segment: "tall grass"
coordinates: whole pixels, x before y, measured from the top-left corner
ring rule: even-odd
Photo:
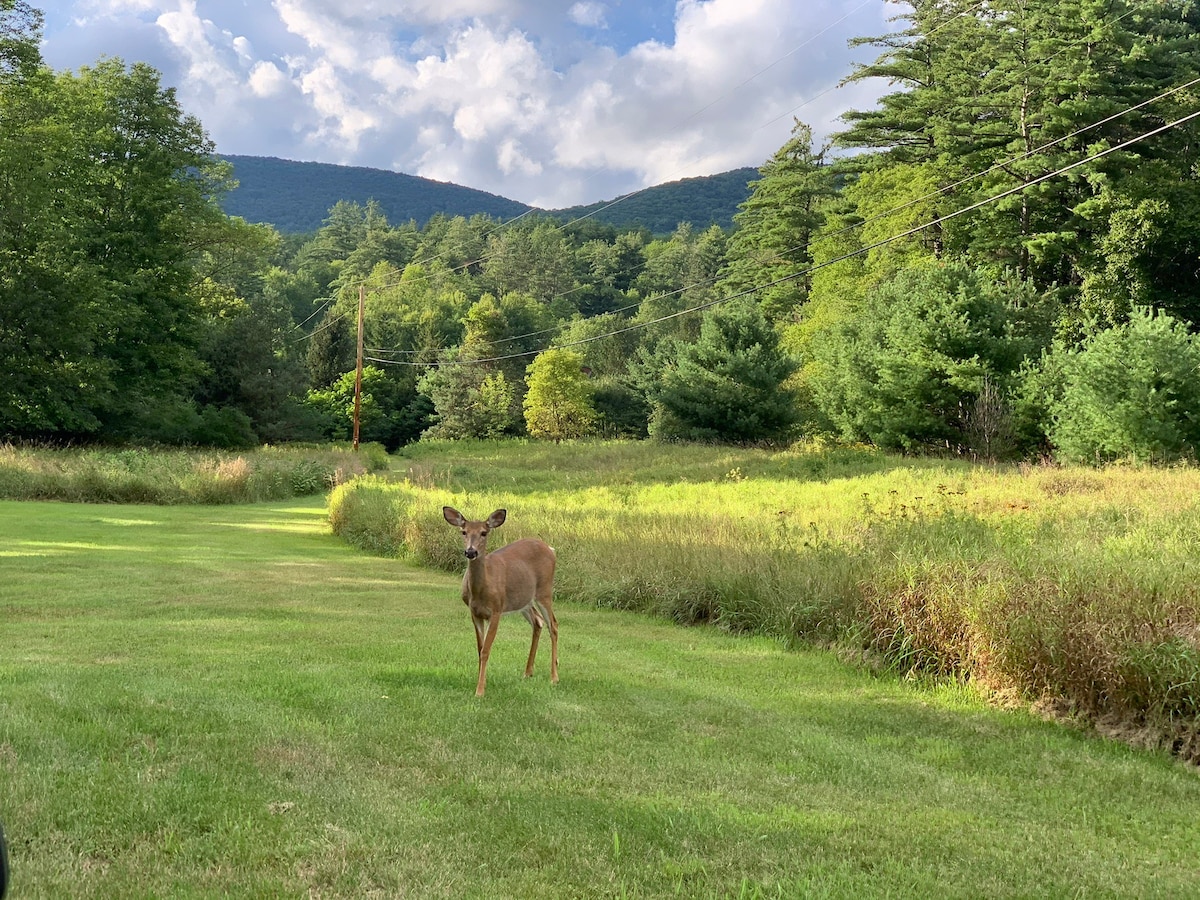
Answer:
[[[906,673],[955,679],[1161,741],[1188,758],[1200,760],[1200,473],[1196,468],[982,467],[955,462],[913,461],[864,450],[810,446],[779,452],[633,444],[577,444],[563,447],[510,443],[410,447],[394,480],[363,479],[340,486],[330,497],[335,532],[372,552],[397,553],[449,571],[462,565],[457,535],[442,522],[440,507],[448,503],[479,517],[502,505],[510,511],[501,539],[541,536],[559,551],[559,595],[598,606],[645,611],[674,620],[781,637],[796,643],[834,644],[869,662]]]
[[[0,499],[112,503],[181,504],[193,503],[212,504],[254,502],[318,494],[359,475],[387,467],[387,453],[380,447],[366,447],[356,454],[347,449],[330,446],[322,447],[266,448],[241,454],[191,451],[161,451],[142,449],[95,449],[49,450],[0,445]]]

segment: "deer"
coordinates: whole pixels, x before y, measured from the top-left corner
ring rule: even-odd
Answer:
[[[484,521],[467,520],[457,509],[443,506],[444,519],[451,525],[461,530],[467,564],[462,584],[462,598],[470,613],[477,638],[478,670],[476,697],[484,696],[488,658],[503,614],[520,612],[532,626],[532,640],[524,675],[531,678],[542,628],[549,626],[551,641],[550,683],[558,683],[557,658],[558,624],[553,611],[552,598],[556,558],[554,550],[543,541],[531,537],[517,540],[491,553],[487,552],[487,539],[490,532],[503,524],[507,516],[506,509],[497,509]]]

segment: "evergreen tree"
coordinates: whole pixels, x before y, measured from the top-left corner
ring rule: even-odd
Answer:
[[[824,150],[813,151],[811,127],[797,121],[790,140],[760,169],[761,179],[751,183],[752,193],[734,217],[736,229],[729,242],[728,262],[720,288],[730,293],[763,287],[756,295],[768,318],[775,321],[792,317],[797,309],[807,299],[810,279],[805,273],[813,262],[810,244],[814,233],[823,220],[822,206],[835,192],[830,170],[824,163]],[[785,278],[790,279],[781,284],[771,284]]]
[[[777,334],[767,322],[760,308],[752,300],[735,300],[712,309],[704,318],[699,341],[693,344],[675,344],[675,361],[665,369],[650,395],[654,407],[650,432],[658,438],[736,442],[775,440],[785,437],[796,418],[793,397],[782,387],[795,365],[779,349]]]
[[[514,407],[517,402],[513,386],[501,371],[490,371],[461,352],[452,352],[445,355],[440,365],[422,377],[419,387],[422,394],[429,398],[434,408],[434,423],[424,433],[425,437],[442,439],[495,438],[513,432],[515,425]]]
[[[847,113],[848,129],[836,137],[841,146],[884,150],[854,165],[882,169],[912,165],[929,171],[920,179],[934,186],[927,212],[929,221],[1008,191],[1019,190],[926,232],[936,255],[959,254],[998,273],[1008,268],[1073,301],[1075,329],[1102,327],[1111,303],[1124,310],[1143,297],[1181,311],[1190,310],[1200,271],[1160,262],[1194,257],[1198,245],[1196,180],[1188,174],[1197,163],[1199,126],[1193,122],[1076,168],[1068,175],[1044,178],[1096,151],[1139,136],[1195,105],[1194,88],[1125,114],[1126,109],[1195,78],[1200,69],[1199,12],[1189,1],[1141,5],[1105,0],[1007,0],[972,5],[962,0],[916,0],[903,18],[909,26],[897,34],[861,40],[885,48],[878,61],[855,72],[851,79],[884,78],[904,89],[883,97],[877,110]],[[1114,216],[1139,241],[1141,252],[1129,253],[1124,243],[1107,239]]]
[[[960,263],[914,266],[870,292],[815,335],[809,347],[814,359],[805,383],[813,401],[848,441],[868,441],[887,449],[910,451],[936,447],[995,455],[1001,448],[976,444],[973,439],[989,431],[979,417],[1008,415],[996,400],[1007,396],[1023,360],[1037,356],[1052,337],[1044,306],[1027,283],[999,284]]]

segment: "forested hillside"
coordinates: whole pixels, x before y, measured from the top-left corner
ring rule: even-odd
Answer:
[[[512,218],[528,211],[528,206],[493,194],[457,185],[379,169],[293,161],[267,157],[228,155],[221,157],[232,165],[232,173],[237,185],[222,198],[222,207],[228,215],[244,218],[247,222],[270,224],[283,234],[315,232],[321,226],[331,207],[340,200],[366,204],[374,199],[391,221],[424,223],[437,214],[452,216],[482,214],[501,219]]]
[[[0,435],[23,440],[98,439],[231,444],[349,435],[359,295],[365,300],[364,437],[394,447],[425,435],[446,437],[524,434],[556,440],[595,433],[728,442],[784,441],[817,434],[892,449],[998,458],[1194,458],[1200,439],[1200,117],[1200,10],[1180,0],[1151,4],[1034,0],[981,4],[918,0],[888,34],[861,38],[881,55],[849,76],[892,86],[876,109],[849,111],[834,146],[817,146],[803,122],[760,168],[730,230],[698,223],[669,232],[531,215],[506,225],[502,215],[392,214],[379,203],[337,201],[314,234],[295,237],[226,217],[220,207],[230,170],[151,68],[107,60],[79,73],[50,72],[38,59],[38,16],[6,0],[0,85],[0,309]]]
[[[250,222],[271,224],[283,234],[315,232],[322,225],[331,207],[340,200],[365,204],[373,199],[390,222],[413,221],[422,226],[434,215],[469,217],[481,213],[504,221],[530,211],[532,207],[485,192],[405,174],[376,169],[292,161],[262,157],[227,155],[237,185],[221,201],[225,212]],[[748,195],[747,183],[756,175],[749,167],[715,175],[679,180],[638,191],[624,198],[544,212],[565,222],[585,217],[620,227],[644,228],[656,234],[668,234],[684,221],[703,228],[713,224],[729,229],[734,213]]]
[[[644,228],[658,235],[670,234],[683,222],[699,228],[716,225],[729,230],[733,224],[733,217],[749,193],[748,183],[758,176],[754,168],[742,168],[709,176],[687,178],[662,184],[607,201],[550,211],[550,215],[567,222],[586,216],[620,228]]]

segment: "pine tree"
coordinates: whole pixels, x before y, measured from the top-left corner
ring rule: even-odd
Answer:
[[[729,294],[761,287],[756,295],[768,318],[774,320],[790,318],[807,299],[810,279],[805,273],[812,265],[811,239],[823,220],[822,205],[834,192],[833,179],[824,161],[824,150],[813,150],[811,128],[797,120],[790,139],[760,170],[761,179],[750,183],[751,194],[734,217],[736,229],[729,242],[728,260],[721,286]],[[785,278],[790,279],[780,284],[771,284]]]
[[[693,344],[676,343],[674,364],[669,364],[652,392],[653,412],[650,432],[657,437],[671,439],[749,442],[784,438],[797,417],[792,397],[782,386],[795,367],[789,357],[780,351],[777,334],[765,318],[759,306],[750,299],[738,299],[714,308],[704,317],[699,340]]]

